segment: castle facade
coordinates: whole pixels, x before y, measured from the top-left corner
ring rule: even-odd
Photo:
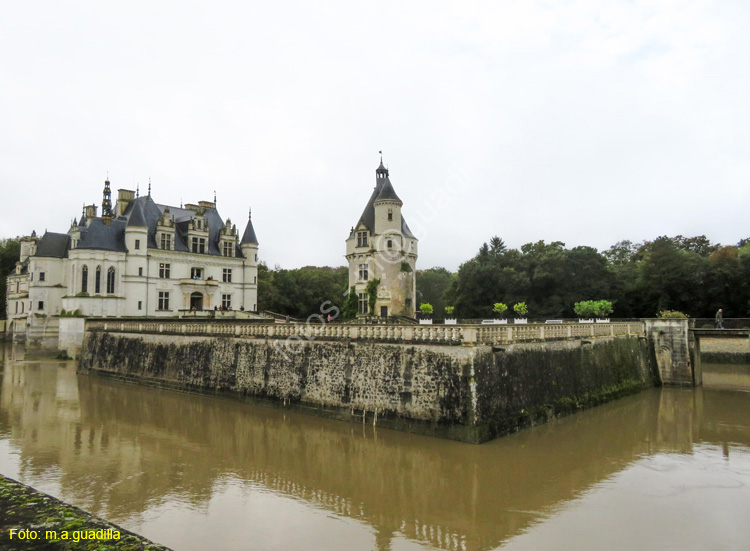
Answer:
[[[216,309],[257,311],[257,293],[258,243],[250,217],[241,236],[231,221],[223,221],[216,208],[216,202],[203,201],[178,207],[156,203],[149,194],[141,198],[131,190],[119,189],[116,205],[112,206],[109,180],[104,187],[101,217],[95,204],[85,206],[79,221],[74,219],[67,233],[46,232],[39,238],[35,234],[22,238],[20,258],[15,271],[7,279],[7,318],[17,326],[31,315],[40,318],[78,311],[82,316],[104,316],[167,317]]]

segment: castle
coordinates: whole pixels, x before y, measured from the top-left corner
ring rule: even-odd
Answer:
[[[396,193],[390,180],[389,170],[383,165],[382,159],[376,171],[375,187],[365,208],[356,225],[352,227],[346,243],[346,255],[349,265],[349,286],[354,288],[358,298],[358,313],[362,315],[369,314],[384,317],[396,315],[414,317],[416,305],[416,281],[415,272],[417,256],[417,238],[413,235],[401,213],[402,202]],[[374,313],[369,311],[367,284],[374,279],[379,279]]]
[[[7,311],[9,321],[17,326],[29,317],[43,318],[76,311],[83,316],[103,316],[166,317],[207,310],[257,310],[257,283],[258,243],[250,217],[241,237],[229,220],[223,221],[216,208],[216,199],[177,207],[157,203],[152,199],[150,185],[148,195],[140,198],[131,190],[119,189],[116,205],[112,206],[110,184],[108,179],[104,185],[101,217],[97,213],[96,205],[85,205],[80,220],[74,219],[67,233],[46,232],[40,239],[35,233],[21,239],[20,258],[15,271],[7,277]]]
[[[170,317],[202,314],[208,311],[244,311],[244,316],[251,317],[257,310],[258,243],[250,216],[241,237],[230,220],[223,221],[216,208],[216,199],[177,207],[156,203],[151,196],[151,185],[146,197],[127,189],[119,189],[116,204],[112,205],[109,179],[104,184],[100,217],[95,204],[85,205],[80,220],[74,219],[67,233],[46,232],[41,238],[34,233],[21,239],[20,258],[15,271],[7,277],[7,313],[11,331],[20,333],[44,319],[72,313],[87,317]],[[401,214],[402,202],[396,193],[381,157],[373,192],[361,216],[346,240],[346,255],[349,265],[349,284],[358,296],[358,314],[386,317],[397,315],[413,317],[415,312],[417,241]],[[375,307],[371,312],[367,284],[378,279]]]

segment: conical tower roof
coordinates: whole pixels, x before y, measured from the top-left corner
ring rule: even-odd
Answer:
[[[252,224],[251,217],[251,211],[249,211],[248,221],[241,240],[241,244],[259,244]]]

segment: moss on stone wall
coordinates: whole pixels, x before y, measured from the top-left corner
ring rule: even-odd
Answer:
[[[333,342],[320,340],[299,342],[288,348],[282,340],[261,340],[153,335],[142,336],[96,332],[87,334],[79,362],[79,369],[181,389],[227,393],[231,396],[264,399],[299,410],[342,419],[363,421],[369,413],[382,426],[473,442],[480,442],[643,389],[650,381],[645,341],[625,337],[514,345],[501,350],[486,346],[444,346]]]

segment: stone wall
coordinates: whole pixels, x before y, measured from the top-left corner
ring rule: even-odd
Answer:
[[[668,384],[692,386],[701,382],[699,375],[697,381],[694,377],[689,338],[689,319],[650,319],[645,321],[646,325],[646,331],[654,355],[653,360],[658,368],[658,373],[661,383]],[[699,351],[693,351],[693,358],[699,355]],[[695,346],[695,340],[691,343]]]
[[[478,443],[548,419],[640,390],[651,383],[645,341],[634,336],[515,345],[502,350],[488,346],[453,346],[339,342],[317,340],[299,344],[294,354],[282,340],[152,334],[113,334],[99,331],[86,333],[79,361],[79,370],[181,389],[224,393],[237,399],[259,400],[298,410],[346,420],[374,422],[386,427]]]

